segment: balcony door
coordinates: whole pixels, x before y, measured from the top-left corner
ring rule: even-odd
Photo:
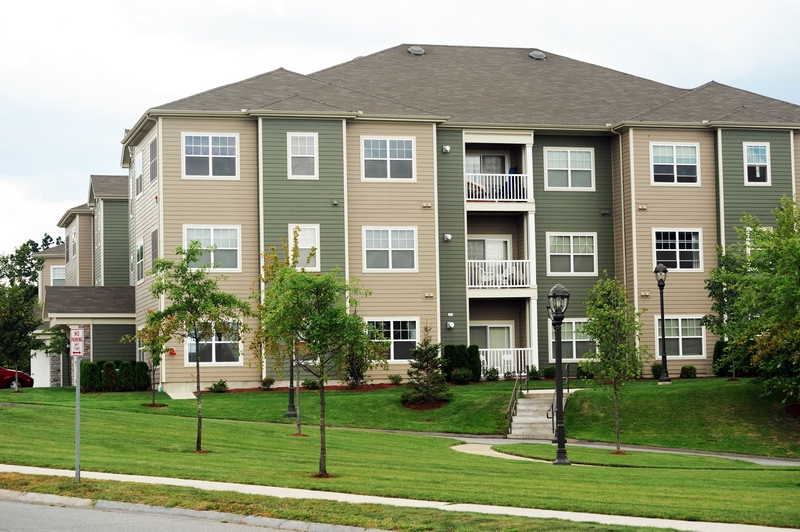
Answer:
[[[466,154],[466,174],[506,174],[506,156],[494,154]]]
[[[490,349],[495,350],[512,348],[512,328],[510,324],[502,324],[498,325],[470,325],[470,343],[478,345],[480,349]]]
[[[509,239],[503,238],[470,238],[468,241],[468,260],[487,261],[502,261],[509,260],[509,250],[510,244]]]

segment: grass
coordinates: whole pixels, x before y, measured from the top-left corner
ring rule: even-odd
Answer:
[[[556,467],[549,464],[510,461],[458,453],[448,449],[453,440],[417,436],[333,429],[329,430],[328,469],[337,478],[317,479],[309,477],[316,472],[318,456],[318,431],[308,428],[309,438],[291,438],[292,427],[261,423],[206,419],[204,426],[205,455],[192,454],[196,425],[192,418],[88,409],[82,412],[82,470],[163,476],[325,490],[381,496],[676,519],[747,523],[772,526],[800,527],[800,513],[791,502],[800,497],[800,473],[791,469],[705,469],[701,476],[682,469],[660,469],[657,475],[647,468]],[[71,469],[74,463],[74,412],[60,406],[0,406],[0,463]]]

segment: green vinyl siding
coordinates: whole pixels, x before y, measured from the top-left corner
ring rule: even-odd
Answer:
[[[614,239],[612,211],[612,169],[611,160],[612,138],[605,136],[556,136],[536,135],[534,140],[533,157],[533,181],[536,206],[535,221],[536,255],[536,271],[538,291],[537,307],[539,368],[552,364],[548,359],[549,324],[546,307],[548,293],[555,284],[562,284],[570,293],[570,304],[566,314],[567,319],[585,317],[584,303],[589,291],[606,270],[610,278],[614,276]],[[566,191],[544,190],[545,179],[544,148],[571,148],[594,148],[594,191]],[[595,251],[597,255],[597,275],[589,276],[563,275],[547,275],[548,232],[567,233],[596,233]]]
[[[128,228],[129,221],[127,200],[103,200],[102,233],[103,242],[102,246],[103,258],[103,286],[129,286]]]
[[[775,218],[771,211],[778,207],[781,197],[785,195],[792,196],[791,141],[791,131],[743,130],[722,130],[722,164],[725,244],[729,246],[740,239],[734,227],[742,227],[741,219],[745,212],[757,216],[764,226],[774,226]],[[743,147],[744,143],[763,143],[769,143],[769,168],[771,184],[767,186],[745,186],[744,154]]]
[[[443,344],[466,344],[468,330],[466,280],[466,238],[464,196],[463,137],[461,130],[437,129],[437,190],[438,228],[440,236],[446,233],[452,235],[452,240],[448,242],[440,241],[439,248],[440,323],[441,339]],[[442,154],[442,145],[450,145],[450,153]],[[447,329],[446,322],[453,322],[456,326],[452,329]]]
[[[102,268],[103,264],[102,262],[104,246],[102,244],[98,247],[96,240],[96,227],[98,223],[102,225],[104,205],[102,200],[97,200],[94,210],[93,222],[95,226],[92,242],[93,248],[94,276],[95,277],[92,281],[92,285],[97,285],[96,280],[102,277]]]
[[[319,257],[322,271],[329,271],[338,267],[344,271],[345,264],[344,147],[343,120],[270,119],[261,118],[261,139],[263,179],[263,195],[264,245],[268,250],[272,245],[281,250],[281,238],[288,238],[288,224],[320,224],[320,242]],[[318,142],[317,151],[319,179],[311,180],[288,180],[287,155],[287,132],[300,133],[317,133]]]
[[[135,343],[129,342],[123,343],[119,342],[122,337],[127,335],[132,336],[136,333],[135,325],[93,325],[91,341],[92,343],[92,360],[96,362],[98,361],[121,360],[135,360],[136,356],[136,350]]]

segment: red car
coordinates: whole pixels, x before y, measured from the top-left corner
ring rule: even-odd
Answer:
[[[0,388],[13,388],[15,385],[15,370],[0,367]],[[34,379],[26,373],[20,371],[17,374],[20,387],[33,387]]]

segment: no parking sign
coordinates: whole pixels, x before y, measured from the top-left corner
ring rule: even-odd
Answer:
[[[70,355],[73,357],[82,357],[84,353],[84,332],[83,328],[70,328]]]

